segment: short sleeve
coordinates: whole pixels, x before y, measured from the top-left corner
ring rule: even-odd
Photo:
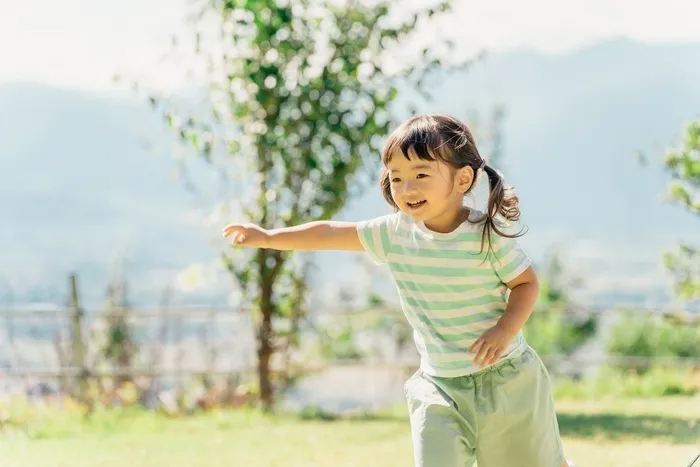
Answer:
[[[516,278],[533,263],[516,238],[504,237],[493,232],[491,236],[492,242],[492,251],[490,254],[492,267],[501,281],[506,283]]]
[[[360,241],[364,248],[370,256],[376,263],[381,264],[386,263],[390,248],[391,240],[396,229],[399,217],[397,212],[396,214],[387,215],[368,220],[362,221],[357,223],[357,230]]]

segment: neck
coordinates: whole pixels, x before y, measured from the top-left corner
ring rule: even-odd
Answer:
[[[453,231],[466,221],[469,215],[469,209],[461,205],[456,208],[447,210],[443,213],[431,219],[424,222],[425,226],[432,231],[440,233],[449,233]]]

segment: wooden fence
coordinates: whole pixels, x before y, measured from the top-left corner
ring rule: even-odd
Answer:
[[[110,309],[89,311],[81,307],[77,278],[73,274],[69,279],[69,300],[66,308],[50,309],[0,309],[0,379],[29,380],[59,380],[63,386],[74,392],[84,392],[90,378],[116,378],[123,377],[174,378],[209,377],[251,374],[255,371],[255,352],[254,325],[248,312],[240,309],[187,308],[151,310]],[[700,366],[700,358],[687,358],[620,356],[582,354],[578,355],[542,355],[545,364],[575,366],[591,364],[646,365],[652,362],[666,366]],[[129,321],[130,329],[138,331],[133,338],[137,341],[138,355],[132,355],[127,365],[120,365],[118,355],[107,365],[98,357],[106,351],[100,347],[99,329],[104,334],[106,321],[120,319]],[[309,373],[320,372],[330,367],[355,366],[377,369],[409,371],[417,366],[417,354],[409,352],[389,359],[376,358],[369,361],[318,361],[300,363],[296,369]],[[658,314],[677,322],[698,326],[698,315],[678,310],[644,310],[634,307],[635,312]],[[611,312],[608,308],[592,309],[573,305],[565,312],[579,314],[598,314]],[[369,313],[397,315],[398,311],[374,310]],[[340,316],[357,312],[339,312]],[[615,309],[625,311],[624,306]]]

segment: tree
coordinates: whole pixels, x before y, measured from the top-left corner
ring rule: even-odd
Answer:
[[[685,129],[682,144],[679,148],[674,148],[667,153],[665,164],[673,179],[670,188],[670,194],[673,202],[685,208],[693,215],[700,219],[700,119],[695,119]],[[669,252],[664,255],[664,263],[673,276],[677,293],[682,297],[690,299],[700,297],[700,250],[691,245],[682,243],[677,252]]]
[[[191,20],[194,55],[204,59],[208,83],[205,104],[192,113],[173,110],[175,102],[150,91],[149,99],[185,146],[216,168],[231,168],[237,177],[234,204],[236,220],[249,221],[271,228],[330,218],[337,214],[347,200],[361,188],[362,175],[377,172],[381,140],[393,124],[390,105],[398,95],[398,88],[418,90],[425,98],[423,80],[428,72],[442,65],[438,46],[422,49],[416,56],[396,64],[387,59],[396,53],[412,49],[405,42],[419,26],[425,27],[436,14],[449,11],[449,0],[431,6],[424,2],[419,9],[401,17],[406,11],[393,1],[381,0],[371,5],[352,0],[342,4],[321,0],[196,0]],[[252,305],[256,319],[258,381],[261,401],[266,410],[274,407],[273,355],[295,338],[295,327],[288,324],[303,301],[302,268],[292,266],[289,253],[265,249],[235,253],[228,249],[222,253],[223,262],[237,284],[244,300]],[[468,63],[457,63],[446,68],[462,68]]]

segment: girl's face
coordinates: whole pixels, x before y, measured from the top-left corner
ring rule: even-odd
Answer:
[[[390,160],[387,167],[390,176],[392,198],[400,210],[418,221],[424,221],[427,227],[437,231],[443,230],[448,231],[457,227],[451,225],[462,210],[463,200],[464,195],[471,185],[471,174],[465,181],[464,173],[472,174],[471,169],[458,171],[440,160],[431,161],[421,160],[410,151],[408,159],[400,153],[394,155]]]

